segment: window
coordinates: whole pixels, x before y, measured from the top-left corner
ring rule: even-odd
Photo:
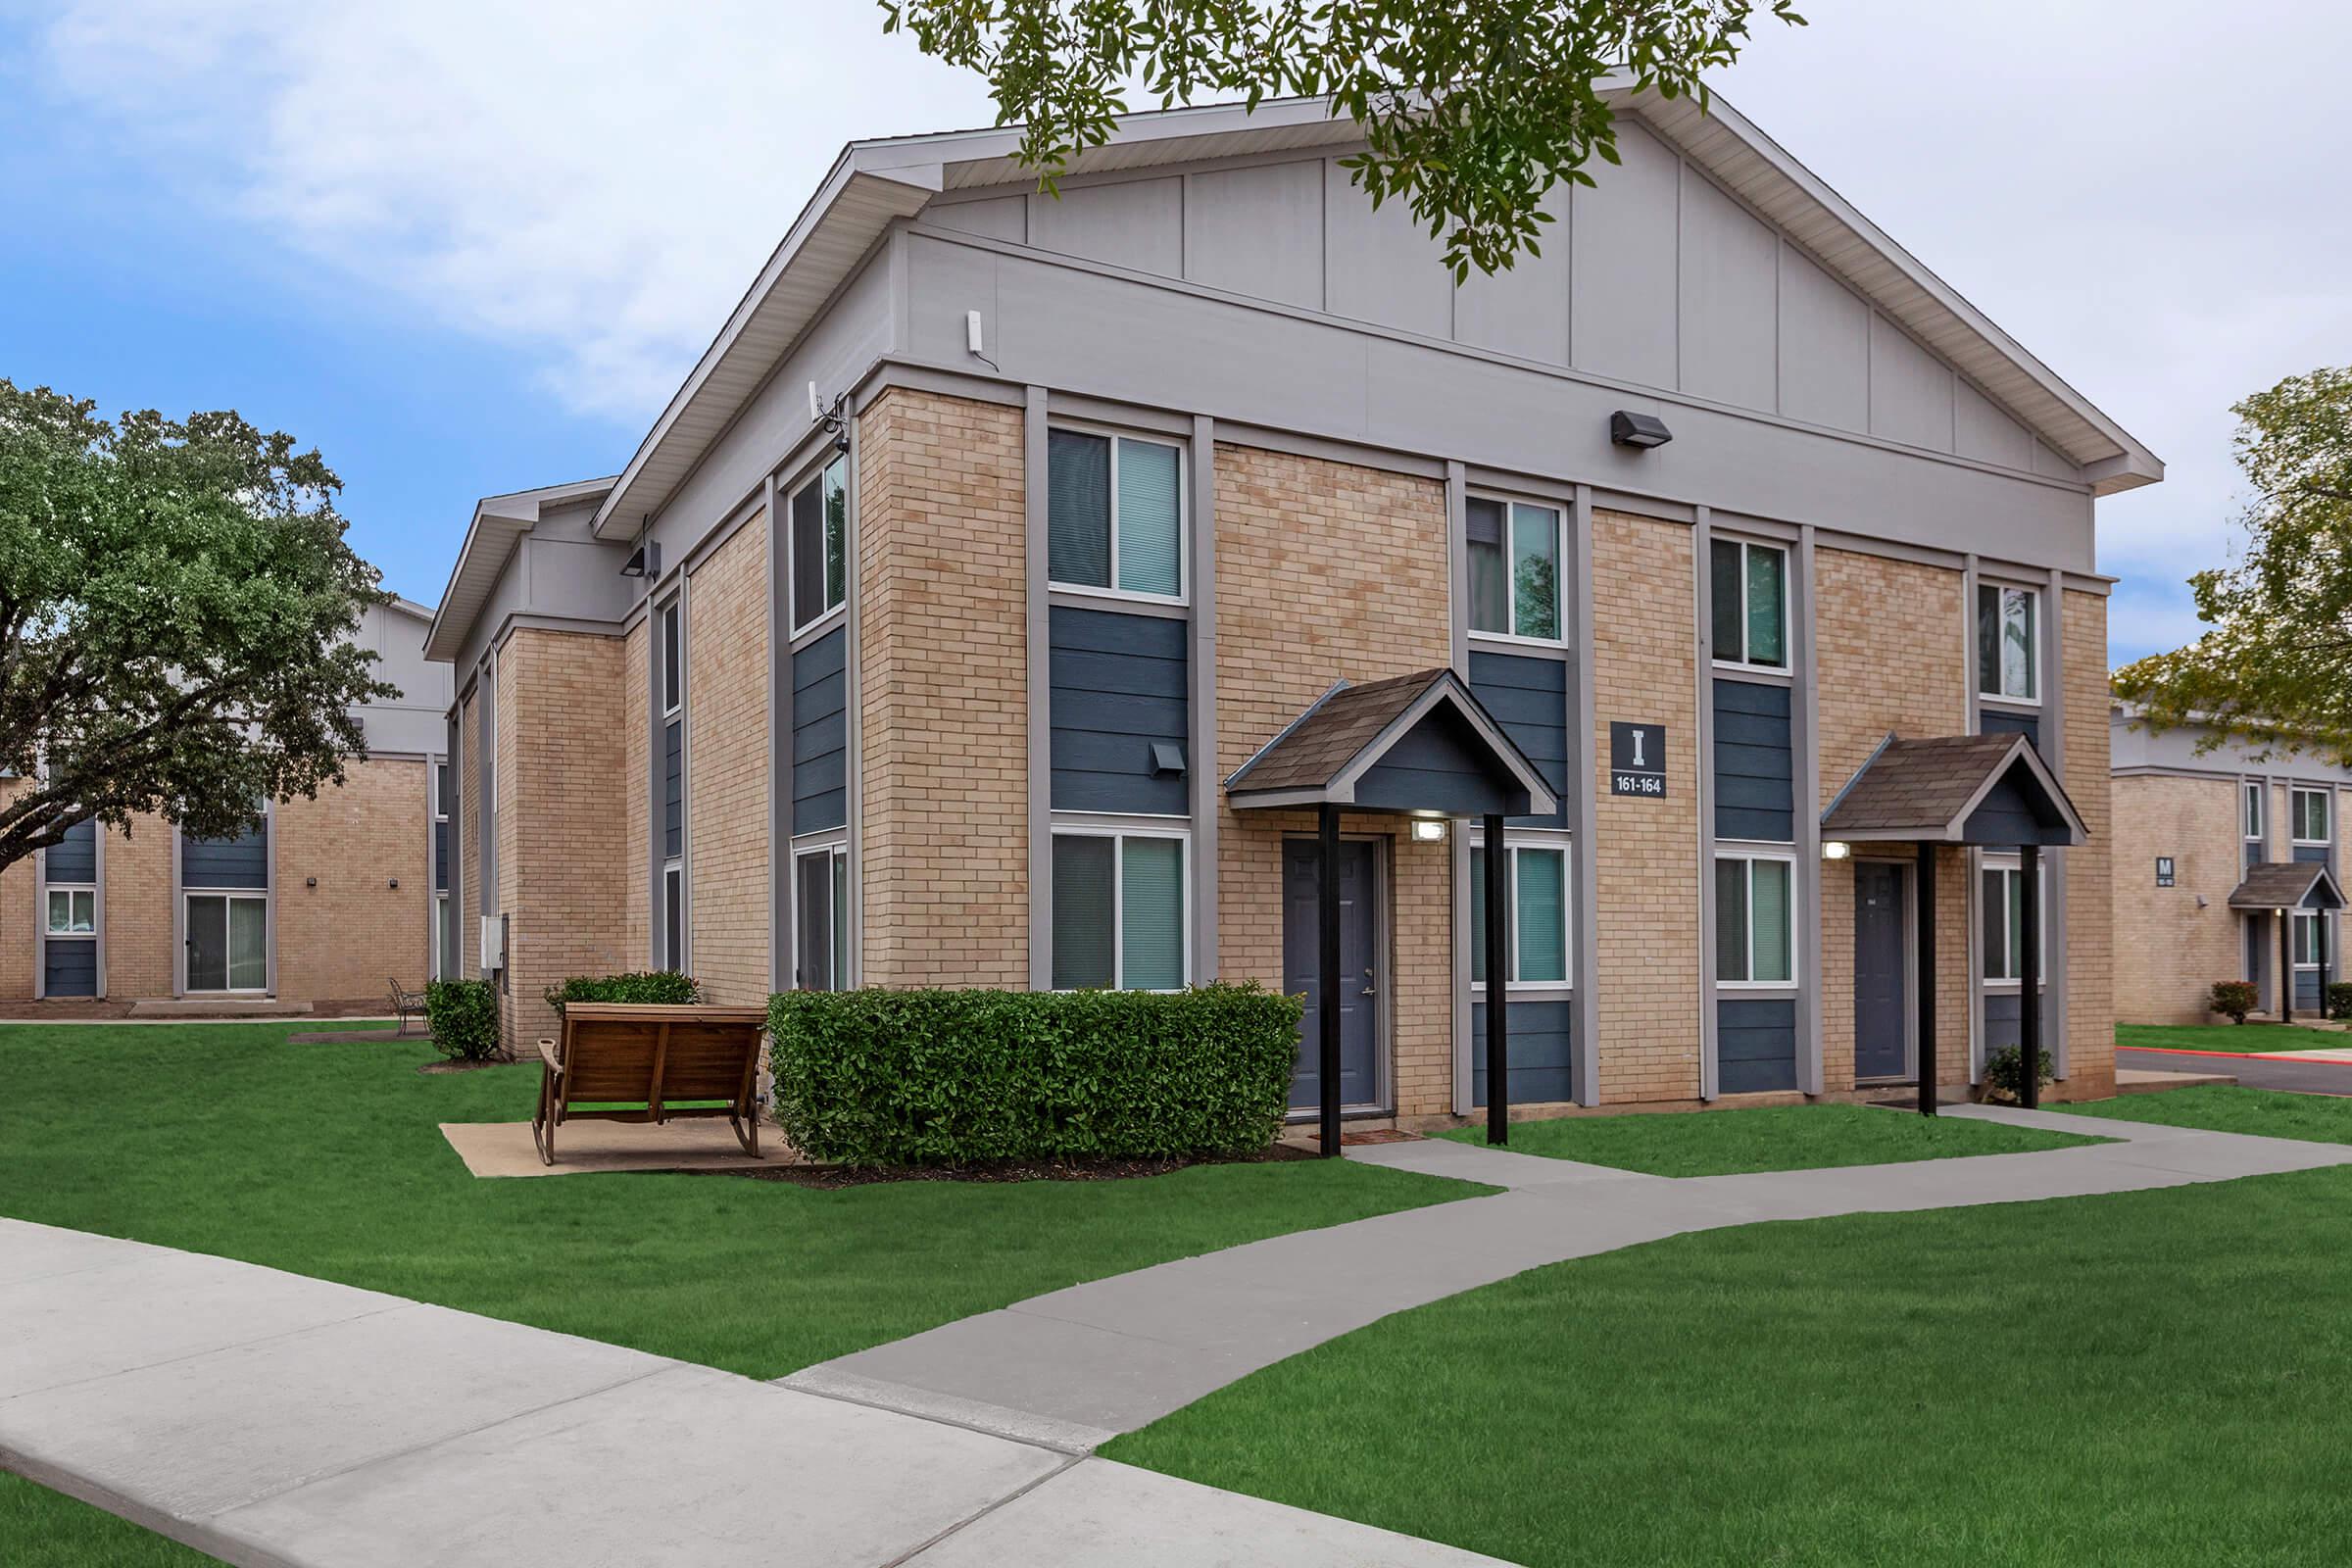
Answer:
[[[268,902],[265,896],[235,896],[220,894],[190,894],[185,899],[185,987],[189,992],[264,991],[268,983]]]
[[[54,936],[88,935],[95,932],[95,889],[52,887],[47,890],[46,933]]]
[[[795,857],[796,939],[796,987],[806,990],[830,991],[848,989],[850,982],[850,928],[849,851],[845,843],[799,852]]]
[[[2296,788],[2290,792],[2290,817],[2293,839],[2296,844],[2326,845],[2329,839],[2328,791]]]
[[[683,873],[680,864],[672,863],[664,867],[662,882],[662,967],[670,970],[683,970],[685,962],[684,941]]]
[[[1058,428],[1049,431],[1049,573],[1052,583],[1166,600],[1184,596],[1183,448],[1164,442]]]
[[[662,710],[666,715],[678,712],[682,705],[682,627],[680,603],[674,596],[660,612]]]
[[[451,809],[450,766],[446,760],[434,760],[429,764],[432,812],[432,877],[433,898],[431,949],[428,959],[428,976],[443,979],[454,950],[449,946],[448,896],[449,820]]]
[[[1470,602],[1470,629],[1483,633],[1557,642],[1562,636],[1558,601],[1562,514],[1555,508],[1473,496],[1468,499],[1465,512]]]
[[[2260,781],[2248,781],[2243,786],[2243,836],[2249,840],[2261,840],[2265,837],[2264,816],[2264,802],[2266,786]]]
[[[661,833],[662,861],[661,924],[661,962],[664,969],[681,970],[685,967],[683,859],[685,811],[684,808],[682,604],[675,596],[660,610],[660,660],[659,684],[663,709]]]
[[[1793,983],[1793,861],[1787,858],[1720,856],[1716,861],[1717,982],[1726,986],[1784,986]]]
[[[432,951],[430,956],[430,975],[437,979],[450,977],[446,972],[453,947],[453,935],[450,928],[450,899],[446,893],[437,893],[434,900],[432,922]]]
[[[1781,548],[1732,539],[1711,540],[1712,636],[1715,662],[1776,669],[1787,668],[1787,552]]]
[[[846,596],[846,539],[847,514],[846,456],[837,456],[793,493],[789,506],[793,622],[796,631],[812,624],[841,606]]]
[[[1983,977],[1989,982],[2019,983],[2023,978],[2023,871],[2019,865],[1986,864],[1982,871],[1980,919],[1982,923]],[[2047,976],[2047,908],[2045,885],[2037,905],[2041,914],[2040,974]]]
[[[1054,832],[1052,847],[1053,986],[1057,990],[1100,988],[1165,991],[1180,990],[1188,981],[1185,874],[1187,844],[1183,836],[1135,832]]]
[[[1978,589],[1979,692],[1983,696],[2027,703],[2037,702],[2037,648],[2038,594],[2031,589],[1985,584]]]
[[[1567,849],[1538,844],[1507,844],[1510,884],[1505,893],[1511,908],[1512,962],[1506,983],[1513,986],[1561,986],[1569,983],[1568,936]],[[1484,844],[1473,844],[1470,853],[1470,901],[1471,965],[1473,986],[1484,986],[1488,979],[1486,915],[1487,862]]]
[[[2291,946],[2292,961],[2298,969],[2317,969],[2323,961],[2323,922],[2315,913],[2296,912],[2292,916]]]

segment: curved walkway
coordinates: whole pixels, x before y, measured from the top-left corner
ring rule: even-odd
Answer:
[[[2117,1193],[2351,1163],[2352,1148],[1983,1106],[1954,1106],[1944,1112],[2117,1140],[2103,1146],[1880,1165],[1696,1178],[1662,1178],[1437,1140],[1352,1148],[1347,1157],[1506,1188],[1505,1193],[1287,1235],[1062,1290],[807,1369],[781,1381],[785,1386],[959,1424],[1080,1454],[1257,1370],[1388,1315],[1548,1264],[1690,1232],[1740,1224]]]

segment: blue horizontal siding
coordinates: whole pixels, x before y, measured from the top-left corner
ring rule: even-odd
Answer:
[[[1049,748],[1051,802],[1054,809],[1174,815],[1190,813],[1191,774],[1156,771],[1152,754],[1154,744],[1175,745],[1191,768],[1200,762],[1189,756],[1190,706],[1189,622],[1171,617],[1055,606],[1049,614],[1051,712]]]
[[[68,830],[64,842],[49,849],[45,856],[45,875],[48,882],[55,884],[94,884],[96,880],[96,823],[85,819]]]
[[[1547,782],[1559,804],[1553,813],[1511,818],[1511,826],[1566,827],[1572,754],[1566,715],[1566,663],[1562,661],[1473,651],[1468,659],[1472,693]]]
[[[1795,1013],[1793,998],[1755,999],[1724,997],[1717,1002],[1717,1075],[1719,1092],[1726,1094],[1795,1090],[1797,1086]]]
[[[94,997],[96,993],[96,940],[90,937],[75,938],[49,938],[44,941],[44,995],[51,997]]]
[[[1509,1090],[1511,1102],[1518,1104],[1572,1102],[1577,1098],[1574,1068],[1572,1001],[1511,1000],[1507,1007],[1509,1042]],[[1472,1004],[1472,1102],[1479,1107],[1488,1104],[1486,1058],[1486,1004],[1481,1001]]]
[[[2021,761],[1990,788],[1963,825],[1963,841],[1975,846],[2008,846],[2064,844],[2067,832],[2063,826],[2043,823],[2030,799],[2016,781],[2016,774],[2025,764]]]
[[[448,891],[448,875],[449,824],[446,820],[437,820],[433,827],[433,867],[434,887],[436,891]]]
[[[1718,678],[1713,683],[1713,756],[1715,831],[1717,838],[1793,843],[1794,800],[1789,688],[1783,686]]]
[[[2007,711],[1984,707],[1980,711],[1980,732],[1985,734],[2024,734],[2039,753],[2039,715]]]
[[[847,825],[847,731],[846,628],[838,627],[798,652],[787,655],[792,692],[791,831],[798,835]]]
[[[2292,858],[2295,862],[2308,863],[2328,863],[2330,858],[2330,849],[2326,845],[2297,845],[2292,848]]]
[[[183,839],[181,845],[181,883],[188,888],[267,889],[269,885],[269,857],[268,828],[266,824],[235,839],[221,840]]]

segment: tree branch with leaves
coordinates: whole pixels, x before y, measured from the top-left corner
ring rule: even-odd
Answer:
[[[1269,96],[1323,97],[1361,127],[1367,148],[1342,161],[1376,207],[1398,198],[1444,249],[1454,278],[1510,268],[1521,251],[1540,255],[1545,194],[1561,180],[1592,185],[1588,161],[1617,162],[1613,112],[1602,87],[1614,77],[1666,98],[1708,99],[1702,73],[1734,63],[1758,13],[1802,25],[1791,0],[1277,0],[1264,6],[1237,0],[881,0],[886,31],[908,30],[926,53],[988,77],[1001,123],[1024,126],[1016,158],[1051,191],[1075,155],[1107,141],[1135,84],[1166,107],[1233,97],[1254,110]]]

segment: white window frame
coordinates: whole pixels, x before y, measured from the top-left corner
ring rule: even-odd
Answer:
[[[1071,583],[1052,578],[1049,555],[1049,591],[1119,602],[1189,607],[1194,579],[1190,443],[1187,438],[1089,421],[1056,417],[1050,421],[1049,429],[1108,438],[1108,530],[1107,586]],[[1179,593],[1172,595],[1152,594],[1118,588],[1121,536],[1118,478],[1121,442],[1130,440],[1171,448],[1177,455],[1177,511]]]
[[[1497,645],[1513,645],[1557,650],[1565,645],[1570,632],[1568,604],[1568,538],[1569,509],[1557,501],[1482,488],[1469,490],[1470,498],[1502,505],[1505,509],[1502,546],[1505,567],[1505,621],[1516,627],[1517,573],[1510,568],[1513,559],[1512,532],[1515,507],[1526,506],[1549,512],[1554,518],[1555,612],[1558,634],[1548,638],[1529,636],[1512,631],[1498,632],[1467,626],[1470,639]],[[1467,515],[1465,508],[1464,581],[1461,586],[1464,606],[1469,607],[1471,590],[1466,537]]]
[[[433,909],[431,939],[432,945],[428,969],[429,977],[436,980],[447,978],[442,969],[445,944],[449,937],[450,898],[447,892],[436,890],[433,896]]]
[[[2016,593],[2026,595],[2033,603],[2034,634],[2030,644],[2032,693],[2023,696],[1982,689],[1982,667],[1972,671],[1971,678],[1978,686],[1978,695],[1981,700],[1997,704],[2025,708],[2039,708],[2045,624],[2041,591],[2038,587],[1983,577],[1978,584],[1979,595],[1987,590],[2002,594]],[[1971,630],[1976,632],[1982,609],[1971,605]],[[1972,661],[1981,659],[1981,647],[1976,636],[1971,636]]]
[[[1192,986],[1195,973],[1194,927],[1193,847],[1190,826],[1156,826],[1146,823],[1112,822],[1055,815],[1051,821],[1049,851],[1053,838],[1077,837],[1172,840],[1180,844],[1179,882],[1185,905],[1182,920],[1182,968],[1180,984],[1173,988],[1145,988],[1125,986],[1124,940],[1124,842],[1114,847],[1112,895],[1113,983],[1106,989],[1122,991],[1134,990],[1153,994],[1176,994]],[[1053,932],[1049,924],[1047,938],[1050,944]]]
[[[662,881],[662,895],[658,935],[662,947],[661,968],[673,972],[687,972],[687,935],[683,861],[676,859],[664,861]],[[670,938],[671,910],[674,905],[677,912],[676,951],[672,951]]]
[[[2291,843],[2298,847],[2325,847],[2332,843],[2333,790],[2325,787],[2289,786],[2289,808]],[[2303,836],[2302,804],[2306,798],[2318,799],[2321,807],[2322,834],[2315,838]]]
[[[2041,990],[2046,992],[2049,980],[2049,932],[2048,864],[2045,859],[2037,864],[2037,906],[2041,917],[2037,923],[2038,949],[2038,972]],[[1972,889],[1972,901],[1981,898],[1983,873],[2000,874],[2006,878],[2022,878],[2022,861],[2015,856],[1985,856],[1982,861],[1976,887]],[[2022,975],[1997,976],[1981,972],[1996,961],[1994,953],[1981,955],[1979,980],[1984,990],[1993,993],[2016,993],[2022,989]],[[1999,910],[2003,933],[1997,958],[2005,966],[2012,934],[2009,929],[2009,903],[2005,879]],[[1981,909],[1971,931],[1982,941],[1983,921]]]
[[[673,720],[680,726],[681,766],[686,745],[684,703],[686,692],[683,591],[676,591],[656,606],[657,696],[662,704],[662,722],[664,731]],[[685,834],[685,781],[681,780],[681,851],[676,857],[666,854],[666,822],[657,814],[654,831],[661,836],[665,851],[662,862],[658,935],[662,970],[686,972],[688,937],[684,861]],[[677,940],[673,952],[669,937],[672,905],[676,907]],[[652,810],[665,813],[666,801],[656,801]],[[675,649],[673,654],[670,632],[671,617],[676,623]],[[674,702],[670,696],[673,684],[677,692]]]
[[[823,836],[794,843],[791,856],[792,877],[790,887],[793,944],[787,958],[793,979],[791,990],[810,989],[800,984],[799,944],[803,918],[801,904],[801,864],[806,859],[822,856],[830,861],[825,885],[828,900],[835,900],[837,886],[835,865],[842,867],[841,878],[848,883],[850,896],[856,897],[854,874],[846,829],[831,829]],[[855,958],[850,950],[853,939],[846,910],[837,903],[831,912],[835,939],[828,958],[846,971],[855,969]],[[849,971],[834,974],[833,991],[852,989]]]
[[[2266,800],[2268,789],[2267,782],[2260,780],[2245,780],[2242,785],[2241,815],[2241,837],[2247,842],[2267,842]]]
[[[850,557],[851,512],[855,502],[848,456],[829,447],[794,483],[781,487],[782,525],[777,531],[784,541],[784,585],[792,623],[790,638],[795,641],[847,614],[856,564]],[[821,486],[825,475],[837,463],[842,466],[844,497],[843,537],[844,576],[842,601],[821,610],[816,615],[804,620],[798,598],[796,541],[791,523],[797,497],[811,485]]]
[[[1795,874],[1796,857],[1792,846],[1745,841],[1718,840],[1714,858],[1716,861],[1735,860],[1746,863],[1747,907],[1745,969],[1751,976],[1754,972],[1753,863],[1760,860],[1780,862],[1788,866],[1787,926],[1789,954],[1789,977],[1785,980],[1728,979],[1716,976],[1717,990],[1780,994],[1800,990],[1805,975],[1798,926],[1798,880]],[[1708,932],[1707,941],[1716,941],[1715,933]]]
[[[2323,966],[2317,955],[2326,953],[2324,911],[2295,909],[2290,911],[2290,954],[2293,968],[2298,972],[2316,972]],[[2308,926],[2315,934],[2315,956],[2309,959],[2303,957],[2304,946],[2300,932]]]
[[[97,933],[97,891],[94,883],[69,882],[44,882],[43,936],[54,939],[84,940],[93,939]],[[67,895],[68,922],[63,928],[57,925],[47,902],[60,894]],[[87,898],[90,913],[90,925],[84,929],[74,929],[73,911],[75,901]]]
[[[442,979],[449,899],[448,888],[433,880],[433,867],[427,866],[427,879],[433,904],[427,975],[432,979]],[[431,824],[437,828],[445,827],[451,818],[445,807],[445,789],[450,763],[445,758],[428,761],[428,785]],[[458,847],[454,842],[446,844],[444,871],[457,860]],[[445,836],[437,831],[432,837],[437,841]]]
[[[1574,995],[1576,941],[1576,867],[1573,836],[1563,830],[1505,829],[1504,843],[1511,943],[1507,965],[1506,996],[1566,997]],[[1562,966],[1563,980],[1521,980],[1519,973],[1521,922],[1518,870],[1520,853],[1528,851],[1557,852],[1563,856]],[[1464,940],[1464,971],[1470,974],[1470,994],[1475,998],[1485,997],[1490,982],[1478,979],[1469,958],[1471,933],[1484,930],[1485,910],[1479,900],[1470,897]],[[1486,847],[1483,829],[1471,829],[1465,833],[1470,852],[1482,855]]]
[[[1740,630],[1742,659],[1731,660],[1716,655],[1712,662],[1716,668],[1787,677],[1791,674],[1788,653],[1791,640],[1789,620],[1791,596],[1789,578],[1791,552],[1784,542],[1754,539],[1735,534],[1713,534],[1709,543],[1735,544],[1740,548]],[[1769,550],[1782,557],[1780,617],[1782,622],[1783,662],[1778,664],[1760,663],[1745,660],[1748,620],[1746,556],[1752,550]],[[1711,560],[1705,566],[1711,575]]]

